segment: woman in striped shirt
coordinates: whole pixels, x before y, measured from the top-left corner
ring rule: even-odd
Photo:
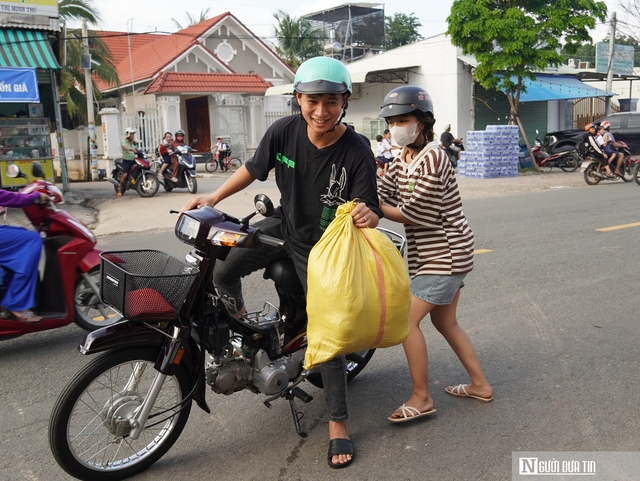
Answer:
[[[421,320],[429,314],[434,325],[451,346],[470,376],[472,383],[449,386],[444,391],[455,396],[468,397],[487,402],[493,400],[493,390],[485,377],[474,348],[468,335],[456,322],[456,309],[464,277],[473,269],[474,237],[464,214],[454,171],[433,132],[434,119],[432,99],[422,88],[414,86],[402,86],[391,91],[385,98],[380,114],[388,123],[394,144],[403,147],[401,152],[391,163],[379,186],[379,197],[385,218],[404,224],[408,245],[408,265],[411,278],[412,302],[410,314],[410,335],[403,344],[413,383],[413,395],[388,418],[391,422],[405,422],[435,413],[434,402],[428,390],[428,356],[426,343],[420,327]]]

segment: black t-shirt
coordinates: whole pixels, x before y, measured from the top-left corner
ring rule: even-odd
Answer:
[[[350,128],[332,145],[319,149],[312,144],[306,133],[306,122],[299,114],[281,119],[273,124],[264,135],[253,158],[246,163],[246,168],[252,176],[261,181],[266,180],[269,171],[275,168],[276,182],[281,194],[280,205],[275,214],[283,219],[283,229],[286,239],[295,250],[307,254],[333,219],[338,205],[350,200],[363,202],[381,218],[383,213],[379,210],[373,155],[369,144]]]
[[[452,144],[454,138],[452,134],[450,132],[446,131],[441,135],[440,140],[441,142],[444,147],[447,148]]]

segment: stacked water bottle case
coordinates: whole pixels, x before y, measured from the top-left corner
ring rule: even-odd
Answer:
[[[458,175],[466,177],[483,178],[518,176],[519,148],[519,133],[517,125],[488,125],[485,131],[468,131],[466,139],[466,150],[460,153],[460,159],[458,163]]]

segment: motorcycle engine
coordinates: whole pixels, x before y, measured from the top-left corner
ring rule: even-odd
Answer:
[[[229,360],[224,358],[221,363],[212,365],[205,369],[207,384],[211,387],[214,392],[228,395],[245,388],[250,381],[251,372],[251,368],[248,362],[240,358]]]

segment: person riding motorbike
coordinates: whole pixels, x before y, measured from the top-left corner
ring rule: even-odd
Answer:
[[[125,137],[121,143],[123,163],[123,173],[120,179],[120,185],[117,193],[117,197],[121,197],[125,189],[125,185],[126,179],[131,169],[135,163],[135,153],[137,149],[136,142],[134,141],[135,133],[138,131],[134,128],[129,127],[125,129]]]
[[[159,178],[162,178],[163,173],[168,167],[171,163],[171,156],[168,151],[170,144],[173,139],[171,132],[166,132],[162,141],[159,147],[159,153],[162,157],[163,161],[161,168],[158,174]]]
[[[610,169],[607,156],[603,151],[597,141],[596,125],[592,123],[588,123],[585,127],[585,131],[589,134],[585,142],[586,144],[586,154],[590,155],[598,160],[603,165],[605,170],[605,174],[609,177],[614,176]]]
[[[38,267],[43,241],[38,233],[21,227],[5,225],[0,225],[0,267],[4,272],[6,291],[0,305],[14,315],[18,321],[31,324],[38,324],[43,319],[31,310],[35,304],[35,295],[38,278]],[[43,204],[48,202],[49,198],[46,194],[35,191],[28,194],[0,190],[0,206],[21,208],[34,204]]]
[[[621,175],[620,169],[624,158],[624,154],[614,149],[624,146],[622,144],[616,141],[614,136],[610,131],[610,122],[605,121],[599,126],[604,129],[603,138],[603,151],[608,159],[609,171],[615,160],[615,170],[614,175],[619,176]]]
[[[171,168],[172,173],[171,182],[179,182],[177,177],[179,163],[178,162],[176,148],[187,144],[184,142],[185,134],[184,130],[179,129],[175,132],[174,139],[169,143],[168,153],[170,154]]]
[[[454,156],[459,160],[460,156],[460,148],[454,144],[462,142],[458,139],[457,139],[450,133],[451,129],[451,125],[447,124],[443,133],[440,138],[441,143],[445,150],[448,154]]]
[[[370,145],[357,133],[342,122],[353,89],[349,72],[341,62],[329,57],[316,57],[306,61],[298,68],[294,80],[294,91],[302,113],[280,119],[269,128],[260,142],[254,156],[217,190],[207,197],[194,198],[183,207],[182,212],[201,206],[214,206],[227,197],[242,190],[257,179],[264,181],[271,170],[275,170],[277,184],[281,194],[281,204],[275,215],[254,224],[265,234],[284,239],[288,246],[288,250],[264,249],[233,249],[222,263],[217,264],[214,272],[215,284],[231,309],[239,317],[246,311],[241,290],[241,277],[264,267],[277,258],[291,257],[306,293],[307,264],[310,251],[334,217],[338,205],[349,199],[359,199],[351,215],[357,228],[376,227],[381,216],[376,191],[375,165]],[[340,356],[320,365],[329,417],[329,438],[328,464],[333,468],[344,468],[353,462],[353,445],[347,433],[346,422],[348,415],[346,396],[345,357]]]

